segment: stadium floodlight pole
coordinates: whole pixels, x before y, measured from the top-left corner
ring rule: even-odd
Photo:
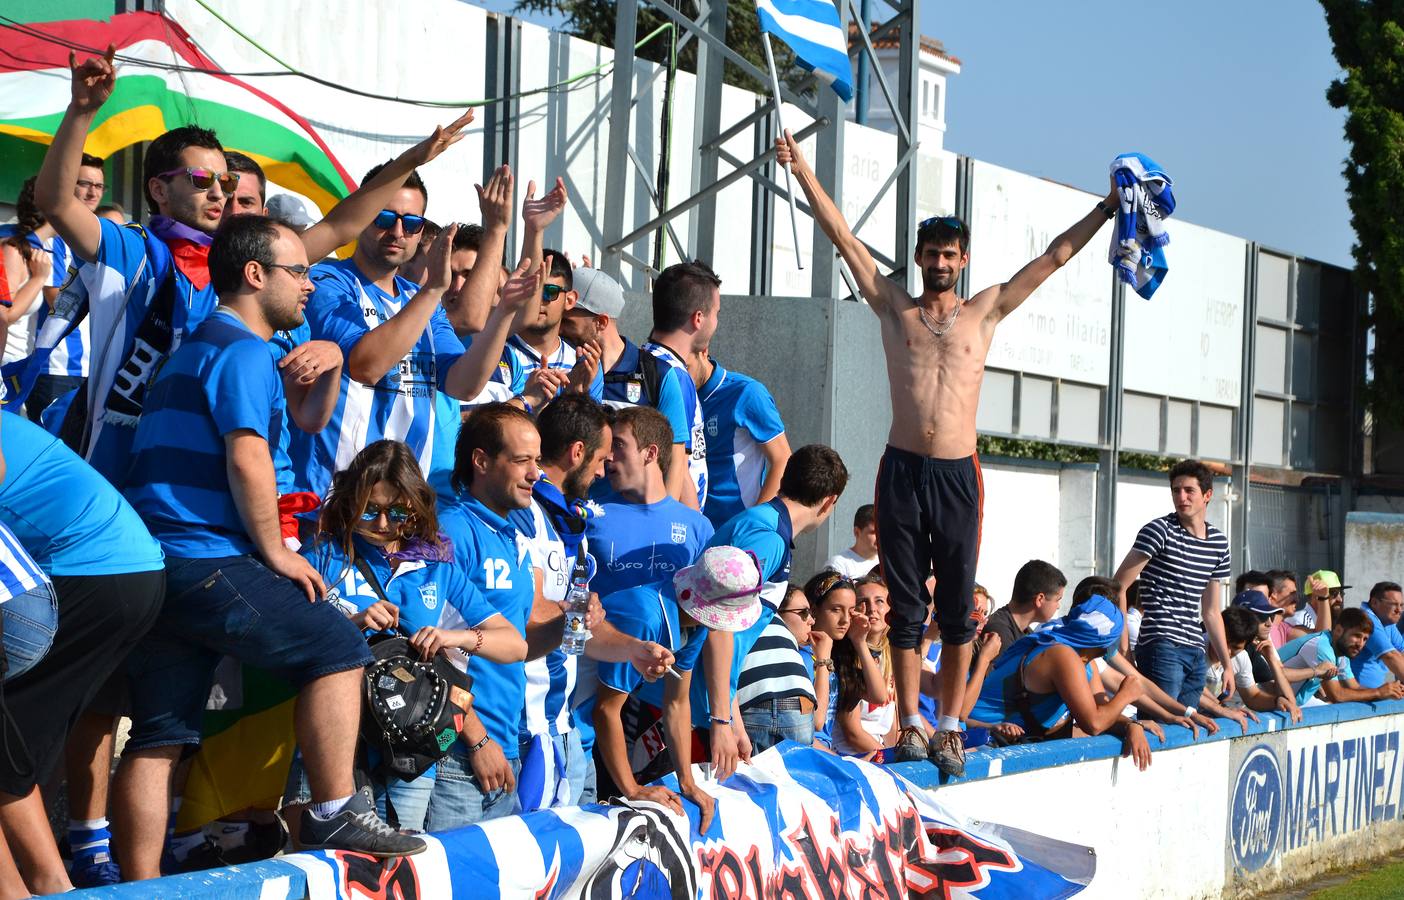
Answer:
[[[781,91],[771,43],[771,36],[769,32],[763,32],[762,37],[775,106],[778,136],[783,138],[785,130],[783,118]],[[786,189],[791,220],[794,249],[797,269],[804,270],[799,245],[796,204],[790,166],[783,167],[785,173]]]

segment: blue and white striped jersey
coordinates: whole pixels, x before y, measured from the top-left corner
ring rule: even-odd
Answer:
[[[344,366],[340,395],[328,426],[315,436],[293,428],[290,450],[296,487],[324,497],[334,472],[347,466],[359,451],[382,438],[404,441],[415,454],[425,475],[429,475],[437,431],[437,392],[443,388],[449,370],[465,351],[442,308],[437,308],[420,339],[398,365],[370,386],[354,381]],[[314,266],[311,275],[317,287],[309,300],[306,313],[312,339],[327,339],[339,344],[346,359],[362,337],[397,314],[418,290],[418,284],[396,276],[394,296],[380,289],[348,259]]]
[[[0,603],[27,592],[42,584],[46,584],[49,580],[37,564],[29,555],[12,532],[0,522]]]
[[[681,393],[686,414],[691,423],[690,439],[687,445],[689,472],[696,487],[699,508],[705,508],[708,491],[708,476],[706,458],[706,434],[702,409],[695,386],[684,362],[669,348],[655,341],[644,343],[641,349],[650,353],[671,368],[678,370],[676,382]]]
[[[59,376],[71,376],[82,377],[88,374],[89,319],[85,317],[74,329],[53,348],[44,366],[44,374]],[[50,278],[50,287],[63,288],[84,264],[83,260],[73,255],[61,237],[54,236],[48,243],[53,265]],[[36,330],[41,329],[51,314],[47,304],[41,304],[36,321]]]

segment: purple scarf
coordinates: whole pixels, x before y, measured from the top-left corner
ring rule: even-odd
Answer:
[[[418,561],[449,563],[453,562],[453,549],[451,539],[443,532],[439,532],[437,542],[430,542],[417,538],[411,538],[404,542],[401,550],[386,555],[388,560],[393,566],[403,562]]]
[[[196,229],[163,215],[157,214],[150,217],[148,227],[152,234],[163,241],[169,243],[174,240],[183,240],[207,247],[212,244],[213,235]]]

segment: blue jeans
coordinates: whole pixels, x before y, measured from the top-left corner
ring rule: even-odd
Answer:
[[[1201,648],[1182,645],[1163,640],[1138,643],[1136,654],[1138,670],[1168,694],[1184,705],[1197,707],[1205,683],[1207,666],[1205,653]]]
[[[420,832],[425,831],[428,809],[436,778],[435,769],[431,768],[427,773],[412,781],[406,782],[394,777],[389,778],[388,791],[390,800],[395,810],[399,829]],[[382,819],[388,821],[384,793],[376,790],[376,800],[378,812]]]
[[[3,648],[9,666],[5,676],[6,680],[14,679],[25,673],[43,658],[51,648],[58,624],[57,598],[51,584],[43,583],[22,594],[17,595],[0,605],[0,614],[3,618]]]
[[[439,762],[426,816],[427,832],[438,833],[493,819],[511,815],[516,809],[516,791],[501,788],[485,793],[480,789],[465,748],[460,742]],[[520,760],[508,760],[515,778],[520,772]]]
[[[593,770],[593,756],[583,750],[582,739],[578,729],[572,729],[565,739],[565,751],[567,766],[567,776],[570,786],[570,805],[577,806],[582,804],[587,785],[594,786]]]
[[[365,667],[373,659],[361,633],[336,606],[324,602],[310,603],[300,589],[250,556],[208,559],[166,557],[166,595],[158,620],[128,659],[133,727],[128,745],[133,750],[181,744],[199,745],[205,707],[218,659],[226,655],[281,676],[298,689],[322,676]],[[359,717],[358,707],[344,714]]]
[[[759,753],[785,740],[791,740],[810,747],[814,736],[813,714],[796,709],[775,709],[775,700],[756,704],[742,711],[742,718],[746,732],[751,741],[753,753]]]

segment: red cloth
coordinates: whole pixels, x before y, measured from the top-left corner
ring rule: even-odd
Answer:
[[[280,518],[281,534],[284,539],[298,539],[300,521],[296,518],[298,514],[311,511],[320,507],[322,501],[316,494],[309,492],[296,492],[287,494],[279,495],[278,506]]]
[[[182,239],[172,239],[168,243],[172,253],[175,265],[198,290],[202,290],[210,284],[208,261],[210,246]]]

